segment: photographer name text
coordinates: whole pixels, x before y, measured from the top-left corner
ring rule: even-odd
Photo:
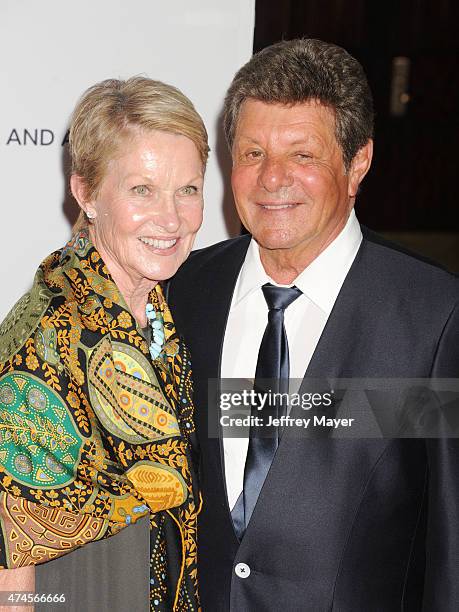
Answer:
[[[353,418],[328,418],[324,416],[316,416],[309,418],[296,418],[285,415],[278,417],[269,416],[265,424],[263,417],[249,415],[245,417],[232,417],[228,415],[222,415],[220,418],[220,423],[222,427],[300,427],[306,429],[310,427],[324,427],[336,429],[340,427],[351,427],[355,419]]]

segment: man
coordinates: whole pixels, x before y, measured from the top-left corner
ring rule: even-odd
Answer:
[[[208,401],[208,379],[258,377],[276,370],[279,377],[308,379],[458,377],[459,365],[458,281],[452,275],[401,251],[359,226],[353,208],[360,184],[372,160],[373,111],[371,94],[360,64],[342,49],[315,39],[279,42],[255,55],[236,75],[226,97],[224,116],[226,133],[233,158],[232,184],[238,214],[250,234],[195,252],[172,280],[168,297],[176,319],[190,346],[194,371],[197,426],[201,449],[201,483],[204,501],[199,524],[199,577],[204,611],[262,611],[361,612],[408,610],[448,611],[459,610],[459,443],[455,439],[375,439],[289,435],[286,426],[274,444],[208,436],[208,422],[220,409]]]

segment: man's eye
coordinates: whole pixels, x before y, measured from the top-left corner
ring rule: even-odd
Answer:
[[[148,187],[145,185],[138,185],[133,188],[134,192],[139,195],[143,196],[148,195],[149,191]]]
[[[187,196],[196,194],[198,191],[197,187],[195,186],[189,185],[182,188],[179,193],[182,195]]]
[[[299,152],[295,153],[295,155],[300,161],[304,161],[307,160],[312,159],[312,155],[308,153],[302,152]]]
[[[246,158],[250,160],[254,160],[258,159],[262,157],[262,151],[258,150],[251,150],[253,151],[248,151],[246,154]]]

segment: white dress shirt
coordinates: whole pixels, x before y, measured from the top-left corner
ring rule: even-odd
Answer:
[[[343,283],[362,241],[362,233],[353,209],[345,226],[331,244],[288,286],[297,286],[303,293],[285,310],[284,321],[289,347],[290,379],[302,379],[305,373]],[[260,260],[259,248],[256,241],[252,239],[238,277],[233,295],[224,339],[221,372],[221,378],[254,378],[259,349],[268,318],[268,308],[261,287],[268,282],[280,286],[267,275]],[[243,488],[243,476],[249,438],[223,438],[225,473],[229,508],[233,507]]]

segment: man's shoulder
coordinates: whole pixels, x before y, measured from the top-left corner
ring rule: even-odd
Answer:
[[[201,301],[206,302],[216,291],[221,295],[231,293],[244,260],[252,236],[244,235],[235,238],[229,239],[201,249],[193,251],[167,284],[166,291],[166,298],[170,305],[174,307],[176,316],[182,306],[188,305],[191,301],[196,300],[196,296],[200,296]]]
[[[177,280],[191,273],[195,273],[210,266],[213,267],[220,265],[224,265],[226,262],[231,263],[236,259],[240,257],[242,261],[248,248],[251,237],[250,235],[243,235],[235,238],[231,238],[209,246],[199,249],[193,251],[177,272],[173,280]]]
[[[362,227],[362,231],[368,260],[371,260],[370,269],[376,282],[386,281],[394,291],[398,289],[404,292],[410,292],[414,294],[440,292],[447,298],[459,301],[459,278],[447,270],[438,263],[412,251],[403,246],[388,240],[367,228]]]

